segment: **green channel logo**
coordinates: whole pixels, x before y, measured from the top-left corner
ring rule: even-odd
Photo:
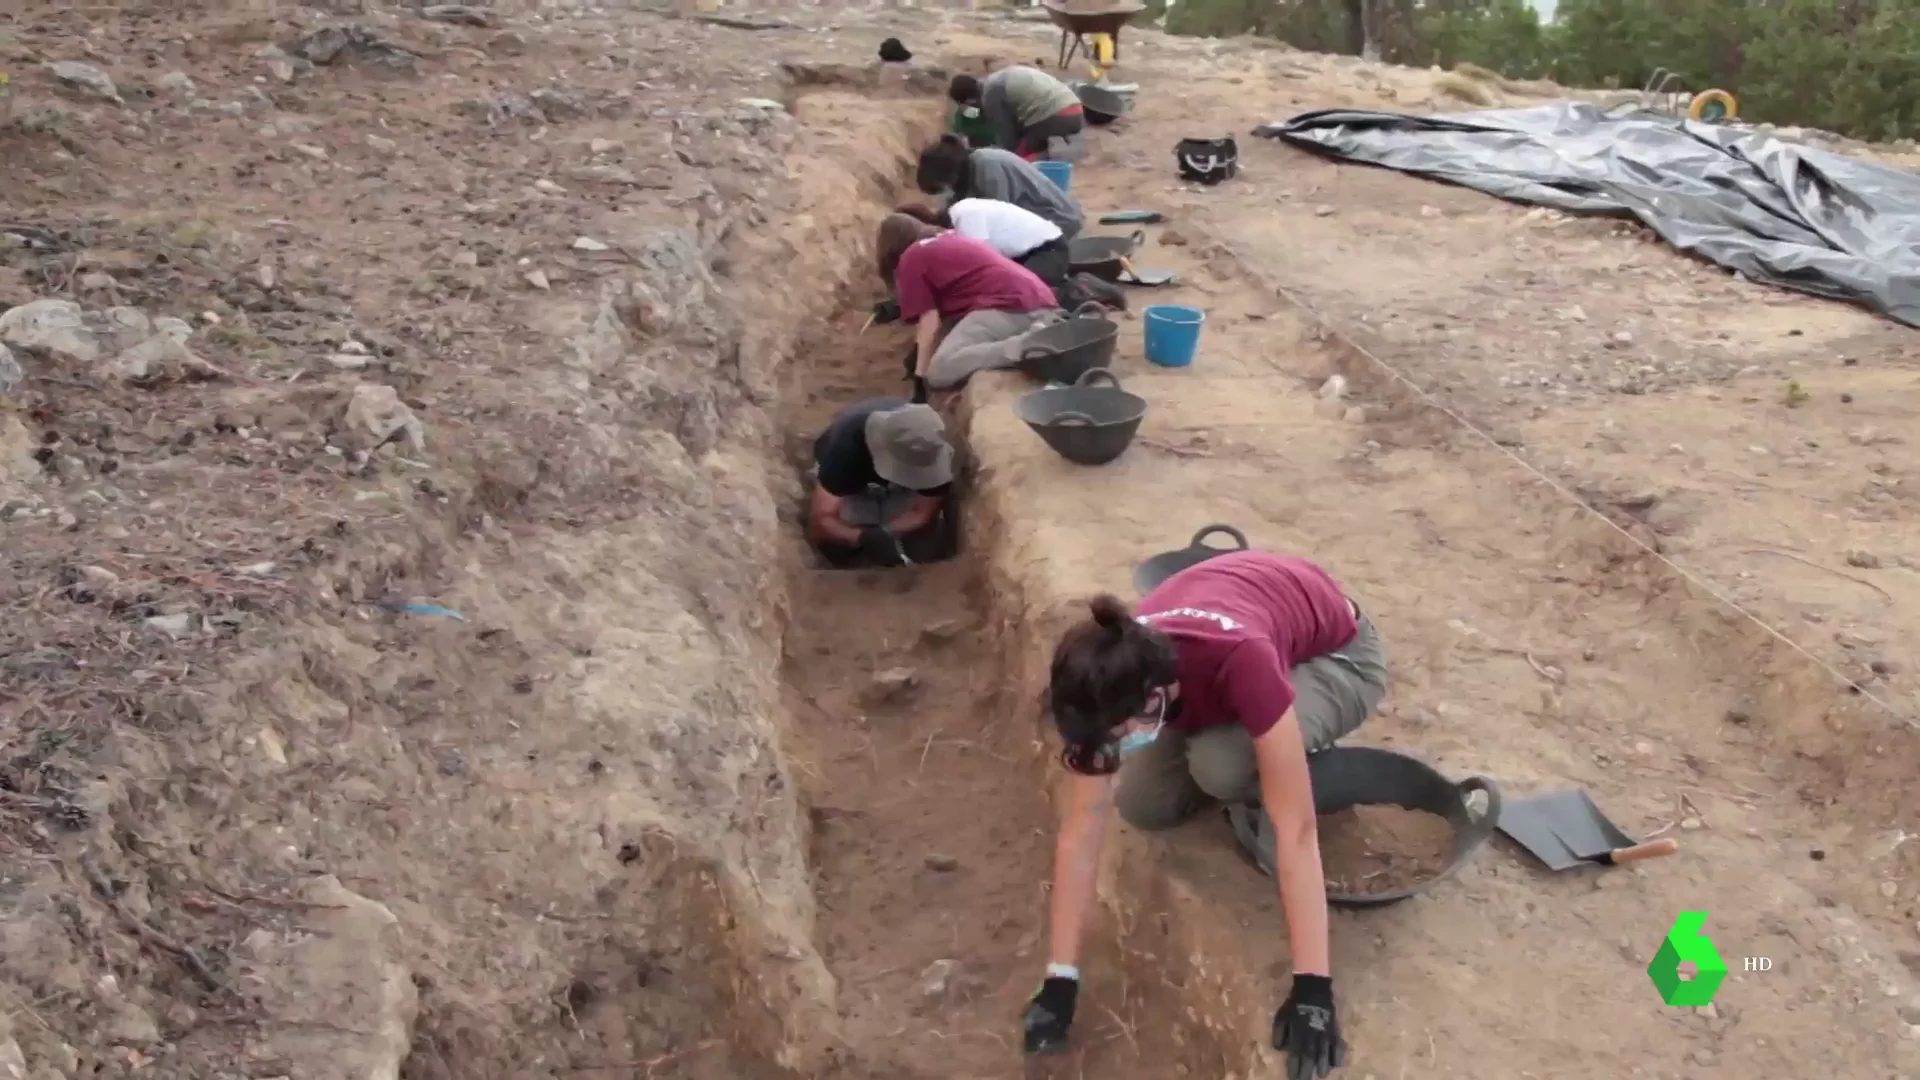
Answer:
[[[1711,940],[1701,932],[1710,912],[1701,910],[1680,912],[1647,970],[1664,1003],[1670,1006],[1698,1007],[1710,1004],[1729,969]],[[1683,962],[1691,962],[1696,969],[1691,979],[1683,978],[1680,968]]]

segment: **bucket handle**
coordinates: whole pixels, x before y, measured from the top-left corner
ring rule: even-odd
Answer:
[[[1027,345],[1021,349],[1019,360],[1022,364],[1030,362],[1050,360],[1061,355],[1059,351],[1038,345]]]
[[[1089,300],[1079,305],[1072,313],[1072,318],[1097,318],[1104,321],[1108,321],[1108,310],[1097,301]]]
[[[1129,236],[1131,243],[1130,251],[1134,251],[1141,247],[1145,242],[1147,238],[1147,231],[1143,228],[1139,228],[1134,230]]]
[[[1062,410],[1054,415],[1048,423],[1053,426],[1082,427],[1094,427],[1099,425],[1095,419],[1086,413],[1070,410]]]
[[[1476,848],[1490,837],[1497,827],[1500,819],[1503,801],[1499,787],[1492,779],[1481,775],[1471,775],[1461,780],[1455,785],[1464,803],[1471,792],[1478,791],[1485,793],[1487,801],[1486,809],[1462,831],[1465,842],[1460,848],[1463,853]]]
[[[1073,383],[1073,387],[1086,387],[1097,386],[1103,382],[1116,389],[1122,389],[1122,384],[1116,375],[1110,370],[1105,368],[1096,367],[1087,369]]]
[[[1247,550],[1250,546],[1245,534],[1232,525],[1217,523],[1203,527],[1192,536],[1189,546],[1194,548],[1211,547],[1203,542],[1208,536],[1218,533],[1227,535],[1238,544],[1237,550]]]

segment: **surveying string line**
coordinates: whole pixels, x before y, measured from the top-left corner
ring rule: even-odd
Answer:
[[[1850,689],[1915,731],[1920,729],[1920,723],[1820,658],[1700,577],[1644,543],[1617,523],[1594,509],[1574,492],[1501,443],[1341,330],[1296,294],[1256,269],[1240,246],[1230,241],[1220,241],[1235,257],[1240,266],[1319,325],[1318,330],[1346,345],[1417,395],[1422,402],[1442,413],[1565,499],[1694,586],[1719,601]]]

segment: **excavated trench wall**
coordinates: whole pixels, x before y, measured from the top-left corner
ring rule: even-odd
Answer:
[[[672,1061],[688,1075],[826,1075],[841,1055],[836,986],[817,950],[807,827],[783,757],[778,677],[786,613],[780,544],[799,542],[778,511],[799,495],[774,418],[804,326],[833,310],[855,279],[869,279],[871,230],[936,119],[937,71],[895,86],[867,68],[791,72],[795,112],[800,86],[841,83],[848,99],[827,128],[756,109],[708,118],[759,148],[737,163],[746,197],[706,201],[654,216],[613,212],[596,227],[632,264],[589,297],[542,299],[531,319],[550,344],[550,362],[492,373],[472,414],[510,419],[437,429],[432,500],[417,500],[412,476],[369,476],[396,509],[376,535],[317,548],[307,575],[326,598],[203,690],[160,733],[120,732],[89,796],[93,827],[72,841],[128,919],[157,924],[218,960],[211,981],[246,988],[246,1030],[204,1022],[199,1003],[215,1001],[183,965],[121,932],[118,977],[100,983],[64,883],[51,873],[11,881],[0,1006],[71,999],[92,1030],[13,1024],[0,1047],[32,1068],[99,1071],[94,1050],[163,1036],[189,1075],[212,1075],[246,1057],[252,1075],[439,1078],[631,1075],[643,1063]],[[375,613],[361,604],[380,595],[421,597],[462,613],[463,620]]]

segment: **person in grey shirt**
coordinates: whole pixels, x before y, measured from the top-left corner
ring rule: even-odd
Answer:
[[[1025,65],[1011,65],[980,79],[964,73],[953,77],[948,94],[957,105],[977,107],[994,132],[994,145],[1029,159],[1076,160],[1085,155],[1084,109],[1077,95],[1070,87],[1046,72]]]
[[[1071,240],[1085,225],[1084,211],[1075,200],[1017,154],[998,148],[971,149],[963,137],[949,133],[920,152],[915,183],[927,195],[946,195],[950,202],[968,198],[988,199],[1011,203],[1042,217],[1061,229],[1063,240]]]

